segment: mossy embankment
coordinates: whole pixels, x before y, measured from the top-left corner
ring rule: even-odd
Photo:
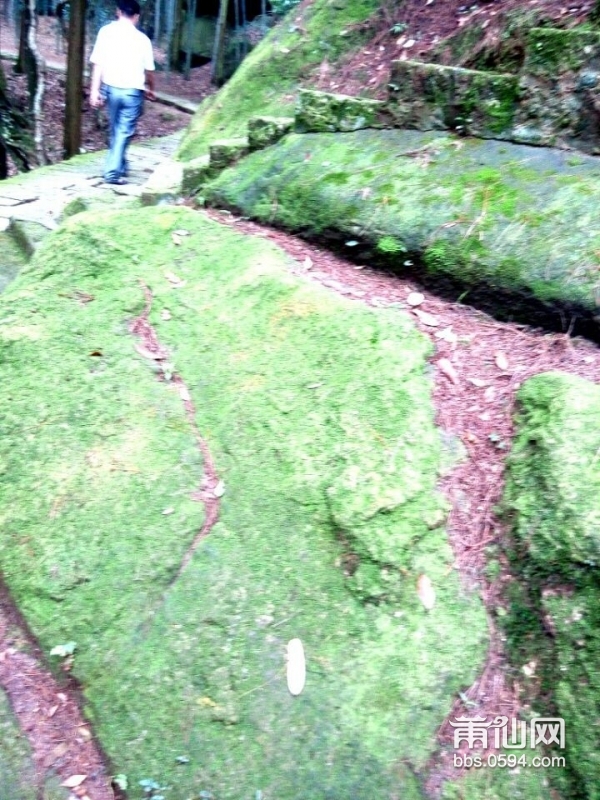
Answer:
[[[36,773],[33,757],[25,732],[21,730],[10,706],[7,696],[0,689],[0,783],[2,800],[67,800],[69,791],[60,785],[61,779],[49,768],[44,776]]]
[[[178,155],[181,160],[190,160],[207,153],[209,145],[215,140],[246,135],[247,122],[254,114],[277,115],[293,112],[298,85],[312,69],[325,62],[328,69],[344,54],[368,41],[370,32],[367,22],[380,8],[380,0],[347,0],[335,4],[327,0],[316,0],[291,11],[244,60],[233,76],[219,92],[205,100],[195,115],[179,148]]]
[[[19,241],[18,234],[15,230],[15,226],[8,220],[0,218],[0,291],[1,293],[27,261],[27,254],[21,242]]]
[[[12,714],[5,694],[0,689],[0,784],[2,788],[2,797],[6,800],[35,800],[36,796],[35,781],[34,782],[35,771],[29,747],[24,735],[20,730]]]
[[[598,209],[600,166],[595,158],[558,151],[429,133],[366,130],[353,133],[290,135],[274,146],[250,155],[205,186],[204,195],[209,203],[238,209],[245,215],[336,244],[349,256],[381,265],[400,273],[409,273],[454,298],[460,295],[505,317],[515,317],[527,321],[559,324],[571,314],[586,321],[588,334],[598,336],[597,314],[600,302],[600,213]]]
[[[51,236],[0,300],[0,402],[3,412],[0,446],[0,566],[10,590],[45,651],[68,642],[76,643],[72,670],[83,686],[87,712],[116,772],[127,772],[132,787],[145,777],[169,786],[168,800],[182,800],[206,791],[222,799],[259,796],[296,800],[300,793],[313,797],[421,797],[425,764],[435,748],[435,733],[458,691],[469,685],[481,668],[487,647],[487,626],[480,600],[461,589],[444,529],[444,504],[436,490],[441,456],[425,365],[431,346],[401,311],[364,309],[290,277],[285,254],[265,242],[235,233],[183,207],[76,215]],[[185,381],[197,409],[196,421],[211,450],[222,483],[221,517],[178,579],[178,566],[202,523],[202,505],[189,497],[202,482],[202,462],[181,403],[181,389],[168,378],[175,372]],[[137,348],[128,326],[145,305],[142,282],[154,292],[151,320],[169,354],[162,367]],[[285,686],[285,642],[296,635],[303,639],[308,659],[307,686],[300,698],[290,697]],[[438,601],[428,614],[417,597],[416,580],[423,573],[433,581]]]
[[[565,720],[566,750],[556,752],[566,757],[567,769],[557,771],[554,780],[564,797],[600,798],[600,766],[598,721],[600,714],[600,674],[598,668],[600,656],[600,582],[597,575],[600,556],[600,386],[562,373],[546,373],[526,381],[519,393],[518,430],[509,460],[504,506],[512,531],[512,545],[506,550],[515,580],[509,590],[504,620],[510,655],[519,672],[519,680],[529,696],[532,714],[558,716]]]

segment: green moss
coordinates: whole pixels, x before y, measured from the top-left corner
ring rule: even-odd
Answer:
[[[600,682],[597,665],[600,654],[599,580],[597,576],[600,467],[597,456],[600,451],[600,388],[586,381],[559,372],[538,375],[524,383],[518,395],[519,411],[517,434],[509,460],[504,506],[513,536],[508,552],[515,581],[507,595],[509,613],[505,623],[511,657],[518,667],[529,664],[534,673],[525,684],[529,694],[528,701],[539,711],[565,719],[567,768],[553,775],[553,781],[564,797],[597,798],[600,781],[600,760],[597,749],[597,722],[600,712]]]
[[[18,229],[14,222],[7,223],[0,217],[0,223],[2,226],[0,229],[0,292],[2,292],[5,288],[14,278],[27,261],[28,255],[24,245],[23,239],[19,235]]]
[[[574,29],[568,30],[553,28],[533,28],[528,34],[524,69],[530,74],[546,76],[555,80],[558,73],[577,70],[592,60],[592,54],[597,52],[600,47],[600,34],[594,31]]]
[[[17,723],[12,714],[5,694],[0,689],[0,740],[2,744],[0,751],[0,778],[3,800],[35,800],[36,796],[35,777],[35,770],[29,746],[24,734],[20,731]]]
[[[323,134],[291,135],[270,150],[250,155],[234,169],[226,171],[206,188],[208,202],[238,209],[243,213],[315,236],[325,232],[343,242],[350,240],[363,242],[377,254],[377,243],[387,236],[402,242],[412,257],[423,259],[430,276],[448,275],[463,283],[528,294],[540,302],[582,307],[589,316],[597,314],[597,246],[595,231],[600,224],[599,207],[600,196],[594,160],[583,156],[579,164],[569,164],[566,155],[542,149],[528,151],[526,162],[519,146],[471,139],[462,141],[444,135],[412,131],[372,130],[339,135]]]
[[[317,0],[303,7],[302,11],[294,10],[251,52],[227,84],[215,95],[204,101],[194,118],[179,149],[179,158],[189,160],[205,153],[211,140],[246,135],[245,127],[249,118],[256,114],[279,115],[293,111],[298,87],[311,70],[326,59],[330,64],[369,38],[369,29],[364,24],[379,8],[379,0],[354,0],[342,3],[333,3],[328,0]]]
[[[395,116],[397,126],[415,128],[422,130],[446,128],[459,130],[478,136],[489,137],[508,132],[517,108],[518,88],[516,76],[493,74],[456,67],[413,61],[398,61],[393,64],[391,81],[392,93],[390,112]]]
[[[0,440],[0,565],[11,590],[46,653],[58,643],[77,641],[73,672],[83,687],[87,713],[115,772],[126,772],[132,786],[148,776],[171,786],[168,800],[184,800],[204,790],[224,800],[257,795],[297,800],[299,788],[312,797],[423,797],[420,775],[436,745],[434,736],[456,693],[472,682],[485,658],[487,627],[479,600],[460,588],[443,525],[444,506],[437,492],[440,447],[425,369],[430,346],[406,315],[390,309],[370,310],[290,277],[288,256],[264,241],[245,236],[182,207],[75,216],[50,238],[1,301],[0,400],[4,412]],[[127,327],[144,306],[143,284],[153,288],[152,321],[173,365],[190,389],[198,428],[208,442],[224,489],[218,521],[180,577],[177,568],[203,522],[202,505],[190,498],[202,483],[202,462],[176,386],[156,380],[151,363],[139,353]],[[285,643],[296,635],[304,642],[308,665],[307,686],[299,698],[290,697],[285,684]],[[427,614],[416,596],[416,578],[424,572],[432,579],[439,600]],[[186,283],[175,288],[165,275],[173,271]],[[190,233],[175,244],[171,233],[183,229]]]
[[[295,118],[295,127],[298,132],[347,132],[377,126],[378,112],[382,111],[384,104],[379,101],[311,90],[301,90],[299,95]]]
[[[574,564],[596,565],[600,559],[600,535],[596,527],[597,497],[600,486],[600,464],[597,457],[600,447],[600,429],[594,422],[600,410],[600,392],[585,381],[551,373],[528,381],[519,393],[519,400],[523,409],[522,425],[524,432],[516,439],[510,459],[513,492],[511,504],[518,511],[520,535],[527,538],[529,557],[538,562],[540,568],[570,576]]]
[[[383,256],[394,256],[402,253],[406,253],[407,249],[404,243],[400,240],[392,236],[384,236],[376,242],[376,251]]]

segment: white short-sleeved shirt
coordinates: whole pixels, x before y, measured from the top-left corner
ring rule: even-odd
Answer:
[[[91,63],[99,66],[101,70],[101,78],[103,83],[117,88],[128,89],[145,89],[145,71],[151,71],[155,69],[151,42],[146,35],[137,29],[133,23],[126,19],[121,18],[102,27],[99,31],[90,59]]]

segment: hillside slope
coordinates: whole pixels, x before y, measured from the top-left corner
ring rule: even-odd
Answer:
[[[479,68],[501,67],[522,57],[522,38],[524,30],[535,25],[572,27],[589,21],[595,5],[593,0],[574,3],[566,7],[562,0],[490,0],[468,5],[458,0],[406,0],[397,4],[387,0],[352,0],[337,3],[330,0],[304,1],[277,25],[248,57],[227,84],[216,94],[204,101],[195,116],[180,147],[179,158],[187,161],[205,154],[212,140],[245,135],[247,119],[256,114],[281,115],[293,112],[297,89],[304,86],[380,99],[386,95],[393,61],[397,59],[419,59]]]

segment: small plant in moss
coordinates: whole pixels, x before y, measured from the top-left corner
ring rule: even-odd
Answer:
[[[384,236],[376,243],[376,249],[379,254],[389,256],[407,252],[407,249],[403,242],[397,238],[392,236]]]

